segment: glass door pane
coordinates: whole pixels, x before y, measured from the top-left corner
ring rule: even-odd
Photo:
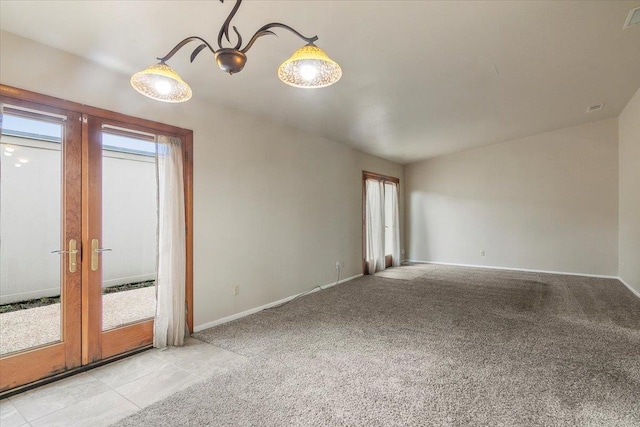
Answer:
[[[61,267],[65,257],[51,252],[68,248],[62,238],[62,147],[64,126],[61,119],[41,120],[33,117],[4,112],[0,145],[0,355],[26,350],[62,340],[61,311]]]
[[[157,189],[155,156],[156,145],[154,136],[138,135],[128,131],[105,128],[102,133],[102,246],[105,250],[102,254],[102,330],[108,330],[154,317],[156,301],[155,281],[156,275],[157,221]]]

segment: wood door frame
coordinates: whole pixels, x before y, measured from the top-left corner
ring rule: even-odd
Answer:
[[[398,178],[389,176],[367,171],[363,171],[362,174],[362,264],[363,274],[365,275],[369,274],[366,259],[366,182],[368,178],[382,182],[389,182],[397,184],[399,192],[400,179]],[[385,264],[387,263],[386,254],[385,255]]]
[[[102,162],[91,161],[97,156],[100,161],[102,152],[100,121],[95,120],[90,122],[87,114],[83,112],[82,117],[83,136],[82,151],[82,227],[83,257],[86,261],[82,273],[82,362],[84,366],[102,359],[102,279],[102,269],[91,271],[89,259],[92,257],[90,241],[96,237],[102,245],[102,191],[93,191],[92,188],[102,188]],[[102,254],[99,261],[102,266]],[[99,283],[99,286],[95,286],[95,282]]]
[[[143,347],[153,345],[153,319],[143,320],[106,330],[102,329],[103,307],[101,296],[101,277],[103,260],[100,254],[99,268],[95,272],[85,267],[83,279],[83,318],[86,326],[83,330],[82,360],[84,365],[92,363]],[[87,189],[83,195],[84,200],[83,207],[87,211],[83,213],[83,241],[87,243],[96,238],[102,247],[104,240],[102,225],[102,195],[88,189],[93,188],[103,188],[102,160],[103,156],[102,135],[105,126],[153,134],[159,134],[157,129],[143,126],[139,123],[132,124],[92,115],[83,114],[83,125],[86,129],[82,136],[87,139],[83,143],[83,189]],[[181,146],[185,145],[185,139],[180,137]],[[186,157],[184,147],[182,157]],[[182,166],[187,168],[184,161]]]
[[[36,378],[50,376],[80,366],[81,330],[80,324],[82,259],[78,256],[76,273],[68,272],[68,254],[60,254],[61,325],[60,323],[60,341],[40,346],[0,357],[0,392],[31,382]],[[62,164],[61,175],[61,250],[67,250],[67,242],[72,239],[81,242],[82,238],[80,226],[81,202],[81,140],[80,115],[76,112],[36,102],[27,101],[0,93],[0,102],[36,111],[41,111],[66,116],[66,120],[60,123],[64,126],[64,137],[61,149]],[[30,366],[29,370],[24,369],[25,365]]]
[[[110,122],[119,122],[125,127],[137,130],[152,129],[156,132],[180,138],[182,142],[183,158],[183,174],[185,194],[186,270],[185,290],[187,310],[186,321],[190,331],[193,332],[193,131],[154,121],[131,116],[22,89],[0,84],[0,97],[10,99],[11,104],[37,105],[36,109],[44,107],[64,111],[67,115],[74,114],[74,123],[78,126],[88,126],[81,122],[81,117],[95,116]],[[41,373],[42,377],[80,366],[80,356],[69,356],[73,362],[69,365],[58,363],[54,371],[37,368],[46,360],[65,352],[65,342],[48,345],[44,350],[40,348],[9,356],[0,359],[0,368],[4,374],[13,370],[24,371],[24,366],[18,357],[26,355],[31,358],[29,366]],[[115,339],[110,341],[109,337],[114,337],[120,328],[104,332],[106,341],[100,350],[101,358],[107,358],[122,350]],[[73,184],[79,187],[85,178],[86,170],[65,171],[65,180],[73,180]],[[152,328],[153,321],[140,322],[131,334],[138,335]],[[4,388],[4,379],[0,385],[0,390],[11,388],[33,381],[26,381],[23,375]],[[77,337],[77,345],[84,347],[87,341],[80,338],[83,332],[79,331],[64,331],[72,337]],[[76,239],[87,250],[82,231],[78,226]],[[78,275],[88,269],[79,264]],[[74,308],[78,317],[81,317],[79,301],[78,306]],[[85,193],[88,189],[82,188],[82,199],[88,197]],[[75,155],[81,155],[85,153],[79,152]],[[80,287],[80,279],[76,285]],[[88,282],[82,281],[84,286]],[[87,363],[91,362],[87,356]],[[67,314],[72,315],[71,311]]]

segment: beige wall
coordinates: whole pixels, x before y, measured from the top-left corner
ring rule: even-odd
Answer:
[[[620,201],[619,224],[619,255],[620,265],[619,276],[640,295],[640,88],[634,95],[619,117],[619,151],[620,173],[619,181]]]
[[[618,248],[618,176],[617,119],[609,119],[433,159],[407,166],[405,173],[407,185],[405,190],[408,258],[415,260],[617,276]]]
[[[0,78],[2,83],[66,99],[191,129],[194,133],[194,271],[195,325],[202,325],[336,280],[335,261],[344,262],[343,278],[361,273],[361,173],[362,169],[403,178],[403,166],[364,154],[332,141],[278,125],[257,117],[199,100],[197,95],[188,103],[176,105],[158,103],[141,96],[129,88],[128,75],[113,72],[73,55],[3,32],[1,36]],[[240,296],[233,297],[233,284],[240,284]]]

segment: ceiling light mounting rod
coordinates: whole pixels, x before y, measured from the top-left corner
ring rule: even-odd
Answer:
[[[343,76],[339,65],[328,57],[324,51],[313,44],[318,40],[318,36],[307,37],[288,25],[276,22],[267,24],[258,29],[246,45],[242,48],[243,39],[236,26],[231,26],[231,22],[241,5],[243,0],[237,0],[221,28],[217,37],[218,50],[214,49],[205,39],[197,36],[190,36],[180,42],[164,56],[156,58],[161,62],[132,76],[131,83],[136,90],[146,96],[166,102],[182,102],[188,100],[192,93],[190,87],[181,79],[179,75],[166,64],[182,47],[193,41],[201,41],[191,54],[189,61],[193,62],[200,52],[207,48],[214,54],[217,63],[220,68],[231,75],[240,72],[245,66],[247,59],[246,54],[259,37],[270,35],[278,36],[271,30],[275,28],[282,28],[292,33],[307,43],[279,67],[278,76],[283,82],[296,87],[307,88],[316,88],[328,86],[338,81]],[[232,47],[223,47],[223,37],[230,43],[230,26],[237,36],[237,43]],[[224,0],[219,1],[224,4]]]
[[[265,25],[256,31],[252,38],[245,48],[241,50],[244,54],[248,51],[257,38],[266,35],[273,35],[277,36],[276,34],[267,30],[277,27],[285,29],[293,33],[308,43],[312,43],[318,40],[318,36],[310,37],[306,37],[296,30],[289,26],[281,23],[271,23]],[[223,50],[222,41],[223,34],[228,42],[230,42],[229,33],[229,27],[233,18],[240,7],[242,0],[237,0],[234,7],[225,21],[218,35],[218,47]],[[240,50],[241,47],[242,43],[242,38],[237,28],[234,26],[232,27],[238,38],[238,41],[234,49]],[[224,0],[220,0],[221,3],[224,3]]]
[[[219,48],[223,49],[222,42],[222,38],[224,34],[228,42],[230,42],[229,33],[229,27],[231,22],[233,18],[237,12],[241,4],[242,0],[238,0],[232,9],[229,15],[225,21],[218,35],[218,44]],[[239,32],[235,26],[233,28],[235,32],[238,37],[238,42],[234,49],[240,49],[242,42],[242,38]],[[219,0],[223,3],[224,3],[224,0]]]

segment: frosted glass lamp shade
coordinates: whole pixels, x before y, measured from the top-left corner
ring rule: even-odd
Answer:
[[[295,51],[291,57],[281,64],[278,70],[278,76],[280,80],[289,85],[300,88],[320,88],[329,86],[337,82],[342,76],[342,71],[340,66],[327,55],[324,51],[313,44],[308,44]]]
[[[174,103],[183,102],[189,100],[192,96],[192,91],[188,84],[172,69],[164,63],[161,63],[153,65],[144,70],[134,74],[131,78],[131,84],[135,90],[144,95],[155,100]]]

